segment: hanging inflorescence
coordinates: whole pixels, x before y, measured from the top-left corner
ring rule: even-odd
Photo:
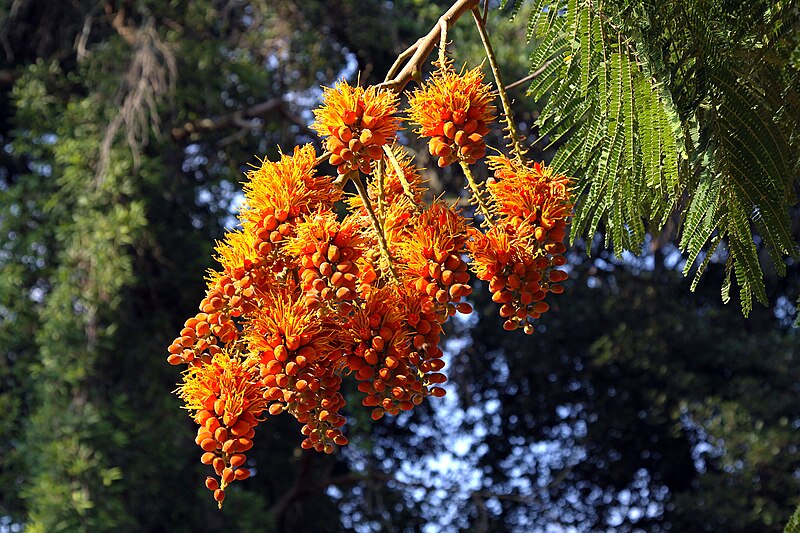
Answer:
[[[481,203],[486,230],[480,231],[457,207],[438,200],[424,205],[426,188],[409,154],[394,141],[400,124],[397,95],[385,89],[352,87],[343,81],[325,91],[313,127],[325,140],[327,160],[337,169],[338,176],[319,175],[314,147],[305,145],[248,173],[244,188],[245,202],[239,214],[242,229],[229,232],[216,251],[220,269],[209,274],[207,295],[169,349],[169,364],[188,365],[177,392],[199,426],[196,441],[203,451],[200,461],[211,466],[216,474],[205,481],[221,506],[228,484],[251,475],[245,464],[257,426],[269,415],[288,412],[302,424],[302,447],[328,453],[345,444],[342,379],[352,376],[373,419],[412,409],[428,396],[443,396],[442,326],[452,315],[473,311],[466,299],[472,292],[467,259],[478,278],[487,281],[508,328],[534,332],[532,322],[548,309],[546,295],[562,293],[565,230],[570,212],[569,180],[542,166],[499,155],[488,159],[494,174],[484,185],[470,184],[474,201]],[[408,116],[442,168],[457,161],[465,170],[486,154],[485,136],[495,118],[491,92],[479,69],[458,73],[445,64],[428,81],[410,95]],[[359,195],[343,198],[342,185],[352,180]],[[336,204],[347,206],[347,216],[337,216]]]

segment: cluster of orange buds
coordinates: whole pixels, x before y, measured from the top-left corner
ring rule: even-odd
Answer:
[[[444,310],[450,317],[458,310],[468,313],[472,310],[465,302],[463,306],[461,299],[470,295],[472,291],[469,281],[470,276],[462,256],[466,252],[467,232],[467,220],[452,208],[436,202],[418,217],[409,238],[400,243],[398,247],[398,255],[402,261],[406,277],[411,281],[411,285],[421,297],[429,302],[424,308],[432,310]]]
[[[437,312],[435,304],[430,300],[420,299],[418,295],[405,293],[403,297],[405,306],[408,312],[406,316],[406,324],[413,349],[409,356],[409,362],[418,369],[418,373],[421,374],[424,394],[443,398],[446,392],[444,388],[437,386],[446,382],[446,376],[440,372],[444,367],[443,352],[438,346],[443,332],[442,325],[449,317],[449,313]],[[465,313],[471,312],[471,307],[466,302],[462,302],[460,312]]]
[[[302,390],[299,394],[306,400],[305,406],[298,402],[298,412],[292,412],[298,421],[304,424],[300,433],[306,437],[301,443],[302,449],[312,449],[329,454],[333,453],[335,445],[344,446],[348,441],[341,429],[346,423],[346,418],[338,413],[341,408],[345,406],[345,401],[339,390],[343,379],[332,369],[326,367],[318,370],[306,372],[305,376],[309,384],[308,391],[304,396]]]
[[[473,267],[478,278],[488,282],[493,301],[501,305],[499,314],[505,319],[504,329],[513,330],[522,327],[527,334],[534,333],[534,327],[531,321],[540,317],[549,307],[544,300],[546,293],[541,284],[546,258],[534,256],[528,244],[523,240],[513,238],[501,226],[495,226],[484,235],[477,236],[470,244],[473,260]]]
[[[531,321],[537,319],[550,308],[544,300],[549,292],[560,294],[564,288],[558,283],[568,278],[567,272],[556,268],[566,264],[564,239],[565,231],[572,205],[569,199],[569,179],[538,163],[528,166],[517,160],[512,160],[504,156],[489,157],[489,164],[495,175],[487,184],[493,209],[497,215],[496,225],[484,235],[478,235],[470,244],[474,268],[478,277],[488,282],[495,302],[501,304],[500,313],[506,320],[503,327],[509,331],[522,327],[529,335],[535,330]]]
[[[420,126],[418,133],[426,137],[430,137],[428,144],[430,154],[437,158],[438,166],[443,168],[459,160],[470,165],[484,157],[486,150],[484,138],[489,131],[488,125],[495,119],[495,109],[491,104],[493,99],[490,86],[483,83],[483,75],[479,67],[459,74],[450,67],[445,67],[434,72],[431,78],[419,89],[409,96],[410,116],[412,121]]]
[[[380,418],[386,413],[396,415],[402,410],[409,410],[423,401],[423,386],[418,375],[409,364],[409,342],[403,322],[402,307],[399,300],[397,288],[385,287],[366,291],[364,305],[352,319],[349,329],[352,335],[347,364],[359,382],[358,390],[366,395],[361,402],[364,406],[373,407],[372,418],[376,420]]]
[[[363,240],[361,228],[354,217],[348,217],[340,224],[333,212],[319,212],[297,225],[297,236],[288,242],[285,250],[287,254],[297,257],[302,288],[305,292],[306,306],[314,309],[324,306],[337,310],[345,316],[352,311],[352,301],[356,299],[359,279],[359,268],[356,262],[362,254],[361,244]]]
[[[225,242],[217,247],[218,259],[225,267],[223,273],[212,273],[205,296],[199,305],[201,312],[186,321],[180,336],[173,341],[169,348],[170,356],[167,361],[174,365],[185,363],[197,365],[207,361],[219,351],[219,346],[233,342],[238,336],[238,331],[232,318],[257,309],[253,299],[255,292],[255,280],[264,276],[264,270],[260,266],[264,263],[259,258],[251,261],[249,251],[254,243],[247,233],[232,232],[227,235]]]
[[[331,454],[333,450],[331,443],[342,444],[346,441],[340,429],[346,420],[336,413],[344,406],[344,399],[338,392],[341,379],[333,373],[344,358],[339,343],[339,324],[320,321],[316,312],[317,306],[310,307],[306,298],[300,298],[296,289],[290,285],[272,289],[266,296],[260,314],[252,319],[246,338],[252,354],[260,369],[264,398],[270,402],[269,413],[274,415],[287,411],[305,425],[302,432],[312,440],[306,439],[304,447],[313,447]]]
[[[292,220],[298,215],[292,216],[285,209],[277,212],[272,207],[267,207],[263,211],[250,232],[255,238],[254,247],[260,257],[264,258],[268,258],[275,253],[276,247],[282,241],[293,233]]]
[[[276,415],[285,411],[291,413],[302,425],[301,434],[307,437],[301,442],[301,447],[305,449],[313,448],[317,451],[330,454],[334,450],[333,445],[344,445],[348,442],[341,430],[347,420],[337,412],[345,405],[345,400],[339,391],[341,384],[341,377],[335,374],[333,369],[324,364],[310,363],[301,354],[283,364],[274,359],[261,367],[266,398],[270,401],[269,414]]]
[[[169,355],[167,359],[170,364],[175,365],[183,363],[187,363],[197,366],[209,362],[211,357],[219,353],[220,349],[215,336],[211,334],[211,325],[208,321],[209,314],[201,312],[186,320],[180,334],[168,348]]]
[[[314,112],[316,121],[311,127],[326,139],[326,147],[331,153],[329,160],[330,164],[336,167],[339,175],[345,175],[352,171],[360,171],[365,174],[371,173],[372,161],[381,159],[383,153],[382,146],[393,142],[400,122],[396,116],[398,96],[393,92],[370,87],[366,89],[349,85],[345,81],[341,81],[333,88],[325,88],[323,94],[323,105]]]
[[[205,297],[168,349],[170,365],[187,365],[178,393],[199,425],[196,442],[204,450],[200,460],[216,473],[205,482],[221,506],[228,484],[251,475],[245,464],[260,417],[287,412],[301,424],[302,448],[327,453],[346,443],[343,378],[352,375],[374,420],[412,409],[428,396],[444,397],[443,325],[453,314],[473,311],[466,299],[473,293],[466,261],[470,253],[478,278],[488,281],[509,329],[533,330],[531,322],[547,309],[546,294],[562,292],[564,235],[570,208],[566,179],[538,165],[530,167],[503,157],[489,158],[495,175],[487,185],[494,226],[483,234],[460,211],[437,200],[424,207],[426,188],[409,155],[393,142],[399,125],[396,94],[382,89],[352,87],[343,82],[325,91],[314,127],[324,137],[339,175],[350,179],[360,193],[344,203],[350,213],[338,215],[343,180],[317,174],[317,154],[310,144],[249,171],[240,212],[241,229],[230,231],[215,250],[221,270],[209,272]],[[478,69],[457,73],[445,66],[421,89],[410,95],[411,115],[442,167],[451,163],[472,164],[485,154],[484,138],[494,114],[490,92]]]
[[[207,364],[192,366],[184,375],[184,379],[178,391],[199,426],[196,441],[203,451],[201,462],[212,466],[219,479],[212,477],[207,478],[205,486],[214,492],[214,499],[221,505],[225,498],[226,487],[234,480],[243,480],[250,476],[250,471],[242,466],[246,463],[246,453],[252,446],[256,427],[267,403],[262,394],[257,374],[253,367],[249,367],[236,355],[224,350],[215,355]]]

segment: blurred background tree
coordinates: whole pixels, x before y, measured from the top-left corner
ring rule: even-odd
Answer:
[[[242,172],[252,163],[302,142],[318,142],[308,127],[320,88],[340,78],[378,83],[397,55],[434,24],[447,4],[414,0],[388,2],[95,0],[0,0],[0,267],[0,443],[0,531],[198,531],[476,530],[483,531],[577,530],[780,531],[800,498],[797,329],[793,326],[799,269],[790,259],[787,278],[766,277],[772,304],[743,319],[737,308],[723,306],[710,280],[690,294],[679,252],[657,237],[641,258],[596,250],[590,259],[579,241],[571,260],[572,278],[533,338],[501,333],[497,309],[478,287],[473,318],[453,324],[447,398],[375,425],[355,404],[351,410],[350,445],[333,458],[300,451],[296,426],[286,417],[274,417],[260,430],[253,454],[257,475],[238,486],[220,513],[204,488],[192,423],[170,393],[179,377],[165,362],[165,348],[200,299],[214,244],[232,224]],[[490,27],[507,82],[526,76],[530,67],[524,16],[507,23],[509,12],[492,9]],[[457,62],[479,63],[481,51],[470,21],[464,20],[451,31]],[[533,143],[540,104],[524,96],[524,88],[512,90],[523,134]],[[453,196],[460,192],[448,173],[440,173],[432,187]],[[725,257],[712,259],[707,275],[722,281]],[[532,156],[551,156],[537,143]]]

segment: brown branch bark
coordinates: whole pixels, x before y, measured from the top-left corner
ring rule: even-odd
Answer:
[[[552,59],[546,62],[538,69],[532,73],[506,86],[507,91],[512,89],[527,82],[531,81],[540,75],[552,64],[554,60]]]
[[[126,14],[124,7],[120,9],[115,13],[114,10],[114,5],[110,2],[106,2],[104,8],[107,16],[112,26],[117,32],[129,45],[134,46],[137,44],[138,36],[138,31],[136,27],[130,26],[125,23]]]
[[[413,54],[403,67],[394,77],[383,82],[379,87],[387,88],[398,93],[402,91],[409,81],[413,78],[419,79],[421,76],[422,66],[434,49],[440,38],[443,23],[449,29],[464,14],[472,10],[472,8],[478,5],[479,0],[457,0],[439,19],[434,27],[424,36],[411,46],[407,52],[414,50]]]
[[[181,140],[190,135],[204,131],[217,130],[229,127],[236,126],[242,127],[248,125],[243,123],[244,120],[256,118],[269,114],[271,112],[280,110],[284,104],[283,98],[273,98],[254,105],[243,111],[237,111],[227,114],[214,117],[208,117],[188,122],[171,130],[172,137],[176,140]]]
[[[285,514],[292,502],[308,492],[306,480],[311,470],[312,464],[314,459],[314,455],[310,453],[304,453],[298,469],[295,474],[295,478],[292,487],[269,509],[269,513],[273,515],[277,524],[280,526]]]
[[[179,141],[189,136],[206,131],[220,130],[230,127],[239,127],[243,133],[256,126],[248,120],[265,116],[273,112],[278,113],[286,119],[299,127],[302,133],[316,140],[318,136],[305,121],[291,111],[287,102],[279,97],[275,97],[254,105],[242,111],[237,111],[215,117],[207,117],[184,123],[183,125],[172,128],[171,133],[173,139]]]
[[[9,69],[0,70],[0,89],[4,90],[9,89],[13,86],[17,76],[16,71]]]

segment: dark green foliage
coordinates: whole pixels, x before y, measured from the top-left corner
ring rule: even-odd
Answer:
[[[613,243],[616,250],[640,251],[646,232],[660,233],[676,210],[681,216],[680,247],[688,256],[685,274],[697,264],[696,277],[701,276],[707,258],[724,242],[728,260],[722,294],[724,302],[729,300],[731,278],[735,276],[745,316],[751,311],[753,298],[767,305],[759,248],[766,249],[778,274],[785,273],[785,256],[796,257],[797,242],[792,233],[788,210],[794,203],[799,149],[796,131],[799,117],[797,65],[788,59],[796,48],[800,13],[794,2],[735,2],[720,0],[665,2],[621,1],[535,0],[531,8],[528,37],[537,41],[531,60],[531,72],[541,72],[530,86],[529,95],[545,103],[538,121],[541,137],[560,147],[552,164],[577,178],[579,196],[573,238],[592,235],[603,225],[607,246]]]
[[[222,236],[245,161],[256,162],[254,154],[275,155],[277,146],[313,140],[286,95],[290,87],[312,87],[332,79],[345,62],[342,43],[293,29],[306,16],[290,4],[194,2],[178,7],[166,2],[74,2],[41,12],[41,1],[2,3],[2,35],[6,53],[0,63],[3,85],[0,216],[3,237],[0,259],[0,406],[3,410],[0,438],[7,445],[0,461],[0,524],[22,523],[32,531],[195,531],[207,528],[251,532],[256,522],[285,529],[297,523],[320,530],[337,520],[337,509],[324,499],[314,502],[314,518],[302,517],[305,494],[279,505],[280,496],[291,489],[295,466],[292,443],[263,437],[264,449],[254,453],[264,474],[253,478],[257,491],[236,490],[232,510],[220,514],[202,483],[204,476],[190,421],[171,393],[180,375],[164,361],[164,349],[199,302],[215,239]],[[306,475],[339,464],[317,458]],[[264,66],[272,55],[281,54],[279,64]],[[265,473],[287,471],[275,478]]]

